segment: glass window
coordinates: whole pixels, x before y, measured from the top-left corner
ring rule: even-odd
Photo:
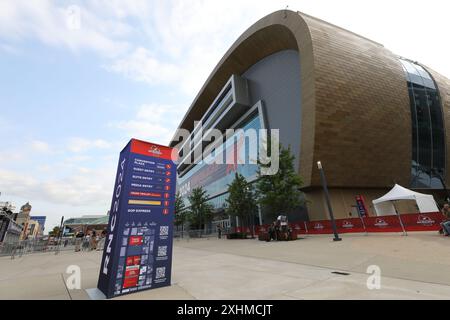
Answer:
[[[431,89],[436,89],[436,87],[429,73],[422,67],[409,61],[404,60],[400,60],[407,75],[407,77],[408,81]]]
[[[437,88],[430,74],[422,67],[412,62],[401,59],[406,75],[411,107],[412,133],[412,180],[411,187],[416,188],[443,188],[442,180],[445,173],[445,136],[442,109]]]
[[[177,180],[178,187],[185,201],[185,204],[188,205],[187,197],[194,188],[201,186],[205,189],[211,198],[216,195],[227,191],[228,186],[234,179],[236,171],[241,174],[250,182],[255,179],[257,175],[258,166],[256,161],[258,154],[258,146],[251,148],[249,139],[245,137],[244,133],[249,129],[254,129],[257,131],[261,129],[260,118],[258,115],[251,118],[241,125],[242,133],[236,130],[235,134],[223,143],[223,149],[229,151],[234,147],[235,153],[234,160],[225,158],[226,154],[224,150],[221,154],[218,146],[213,153],[218,157],[223,156],[224,164],[208,164],[203,161],[197,164],[186,174]],[[227,194],[211,199],[210,203],[217,209],[223,208]],[[228,152],[228,156],[231,156]]]

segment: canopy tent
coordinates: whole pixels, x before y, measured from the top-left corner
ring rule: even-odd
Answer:
[[[396,184],[392,190],[382,197],[373,201],[375,211],[378,216],[393,215],[397,214],[394,206],[393,201],[406,200],[412,200],[416,201],[420,213],[440,212],[432,195],[422,194],[405,188],[397,184]]]

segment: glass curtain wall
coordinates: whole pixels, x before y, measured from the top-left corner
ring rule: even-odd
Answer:
[[[436,84],[429,73],[421,66],[408,60],[400,59],[406,74],[411,107],[412,123],[412,171],[411,188],[423,188],[442,189],[443,185],[442,181],[445,175],[445,136],[442,107]]]

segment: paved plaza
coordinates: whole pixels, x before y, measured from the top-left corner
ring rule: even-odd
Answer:
[[[450,239],[440,236],[435,232],[411,233],[407,238],[398,234],[343,235],[343,241],[335,243],[330,236],[308,236],[294,242],[264,242],[253,240],[200,239],[174,241],[173,273],[172,286],[123,296],[116,299],[450,299]],[[37,253],[14,258],[0,257],[0,299],[90,299],[85,290],[96,287],[101,257],[101,252],[79,252],[65,251],[57,255],[50,253]],[[66,268],[71,265],[78,265],[81,269],[81,290],[69,290],[66,286]],[[368,278],[367,267],[377,265],[381,270],[381,290],[368,290],[366,283]]]

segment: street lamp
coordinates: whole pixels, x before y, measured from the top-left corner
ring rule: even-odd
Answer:
[[[255,213],[251,212],[251,215],[248,215],[247,220],[248,223],[251,224],[251,230],[252,234],[251,236],[253,240],[254,238],[255,231],[254,222],[254,214]],[[247,196],[250,192],[250,187],[248,186],[246,186],[245,189],[247,193]]]
[[[318,161],[317,164],[320,173],[322,184],[324,191],[328,208],[332,226],[334,234],[334,238],[333,241],[340,241],[343,239],[339,238],[339,237],[332,209],[328,190],[325,176],[324,171],[322,165],[320,161]]]

